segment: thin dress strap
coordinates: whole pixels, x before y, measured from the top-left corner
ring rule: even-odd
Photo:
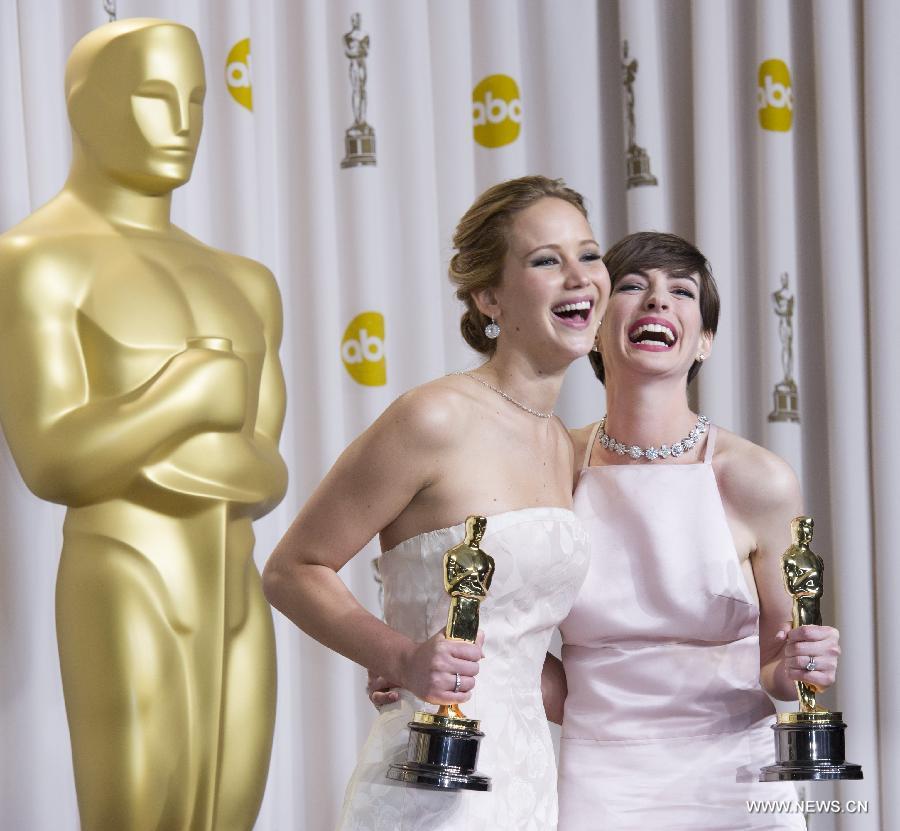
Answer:
[[[591,431],[589,440],[585,452],[581,469],[587,468],[589,465],[592,449],[600,428],[601,422],[598,421]]]
[[[714,425],[710,425],[708,431],[708,435],[703,464],[711,464],[714,452],[717,432],[717,427]]]

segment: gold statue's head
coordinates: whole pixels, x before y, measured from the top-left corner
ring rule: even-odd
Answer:
[[[67,62],[65,86],[68,111],[73,133],[74,156],[99,173],[129,189],[152,195],[164,194],[185,183],[191,174],[202,127],[202,107],[206,88],[203,61],[197,38],[190,28],[164,20],[134,18],[109,23],[89,33],[76,44]]]
[[[812,517],[808,516],[801,516],[794,518],[791,522],[791,529],[794,545],[806,545],[812,540],[814,528],[814,522]]]
[[[486,529],[487,521],[486,517],[473,515],[467,518],[466,523],[466,542],[477,546],[480,542]]]

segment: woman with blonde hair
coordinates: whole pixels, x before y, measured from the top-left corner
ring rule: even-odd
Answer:
[[[309,499],[264,569],[264,588],[272,604],[314,638],[405,690],[380,712],[348,787],[340,828],[403,831],[482,828],[549,829],[557,824],[554,756],[541,698],[540,673],[552,630],[568,612],[587,568],[587,539],[570,509],[574,456],[567,430],[552,412],[567,366],[590,350],[610,285],[580,196],[557,180],[531,176],[498,184],[480,196],[458,224],[449,274],[466,306],[461,326],[464,339],[487,358],[477,369],[440,378],[402,395],[345,451]],[[429,791],[409,788],[385,778],[389,763],[405,761],[409,721],[417,709],[468,702],[465,713],[481,720],[486,736],[482,743],[478,767],[494,780],[491,793]],[[443,584],[443,553],[462,541],[468,515],[488,516],[481,547],[496,560],[493,581],[481,611],[482,634],[474,645],[444,638],[449,602]],[[376,534],[381,536],[385,623],[364,610],[336,574]]]

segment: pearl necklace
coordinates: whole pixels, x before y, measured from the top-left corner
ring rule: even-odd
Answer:
[[[707,431],[710,419],[701,414],[688,436],[670,446],[665,444],[657,448],[652,446],[648,448],[643,448],[637,445],[626,445],[609,436],[605,430],[607,416],[605,414],[601,421],[597,436],[602,447],[621,456],[627,455],[636,460],[643,458],[649,461],[654,461],[660,458],[665,459],[671,456],[677,458],[694,447],[701,435]]]
[[[488,388],[519,408],[535,416],[544,419],[550,419],[554,414],[553,410],[546,412],[541,412],[533,409],[513,398],[504,391],[475,375],[470,371],[457,371],[451,374],[466,376]]]

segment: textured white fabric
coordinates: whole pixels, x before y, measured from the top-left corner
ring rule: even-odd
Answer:
[[[339,452],[397,395],[420,382],[478,362],[458,336],[459,307],[444,277],[454,224],[479,191],[505,176],[533,172],[563,177],[587,196],[597,237],[604,249],[628,232],[649,227],[686,234],[709,256],[721,288],[723,312],[716,344],[695,386],[703,410],[719,424],[801,461],[806,508],[817,519],[815,548],[828,562],[824,615],[842,629],[843,673],[826,703],[846,713],[848,758],[863,765],[867,780],[842,786],[840,797],[869,800],[868,813],[813,816],[812,831],[900,829],[900,801],[888,798],[899,775],[900,714],[889,693],[900,684],[900,608],[894,599],[900,585],[893,518],[900,495],[900,386],[889,336],[900,300],[894,241],[898,224],[900,101],[892,80],[900,76],[900,14],[896,0],[750,3],[739,0],[491,0],[267,0],[117,0],[119,16],[164,16],[191,26],[199,36],[208,77],[204,132],[192,181],[174,194],[174,221],[205,242],[261,261],[277,275],[284,302],[288,414],[282,446],[292,481],[283,505],[256,526],[259,565]],[[54,593],[63,511],[30,495],[0,441],[0,798],[4,827],[42,831],[78,828],[54,626]],[[364,673],[276,617],[280,702],[269,783],[257,829],[327,831],[336,824],[342,795],[375,713],[363,694]],[[78,38],[106,20],[101,0],[3,0],[0,4],[0,233],[51,198],[66,178],[70,150],[62,86],[65,59]],[[353,120],[343,38],[356,11],[370,37],[367,119],[376,132],[376,166],[342,168],[345,132]],[[773,386],[781,377],[780,342],[771,300],[782,271],[788,271],[796,300],[795,363],[802,422],[769,425]],[[473,137],[473,92],[484,78],[500,74],[517,82],[521,109],[520,132],[511,142],[487,148]],[[366,311],[383,315],[386,383],[374,387],[356,381],[342,361],[342,343],[360,336],[350,322]],[[763,131],[758,116],[758,69],[770,57],[787,62],[795,89],[792,132]],[[624,39],[639,64],[635,81],[636,139],[648,152],[658,185],[627,189],[622,59]],[[603,391],[584,360],[569,371],[558,410],[572,426],[595,421],[603,412]],[[372,545],[340,573],[369,609],[379,609],[369,561],[378,551]],[[252,61],[226,75],[231,49],[249,37]],[[252,111],[239,102],[227,80],[252,86]],[[819,783],[807,795],[827,799],[832,787]],[[790,434],[786,452],[773,430]]]
[[[365,745],[347,792],[340,828],[344,831],[452,831],[459,829],[508,829],[512,831],[550,831],[557,823],[556,763],[540,692],[540,674],[553,630],[569,612],[588,566],[588,540],[581,525],[571,512],[560,508],[530,508],[490,516],[481,548],[493,557],[497,568],[487,597],[480,609],[480,626],[487,634],[474,696],[461,708],[467,717],[479,719],[485,736],[479,748],[478,770],[492,778],[492,791],[446,793],[405,787],[384,778],[389,763],[407,761],[408,723],[417,709],[432,712],[436,709],[405,692],[399,702],[383,707]],[[442,583],[442,556],[464,536],[464,526],[420,534],[381,556],[386,623],[414,639],[425,640],[446,625],[449,600]]]

